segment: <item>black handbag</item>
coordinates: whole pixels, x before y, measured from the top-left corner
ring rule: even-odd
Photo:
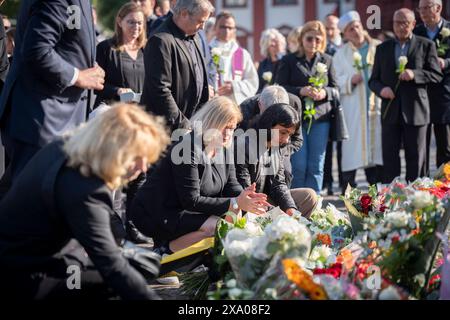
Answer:
[[[349,139],[349,135],[347,126],[344,114],[344,111],[340,103],[339,93],[335,88],[333,91],[333,96],[332,103],[333,107],[331,112],[330,121],[330,134],[329,136],[331,141],[337,141],[337,142]]]

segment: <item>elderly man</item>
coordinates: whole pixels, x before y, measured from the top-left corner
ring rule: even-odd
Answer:
[[[350,11],[341,17],[339,25],[347,42],[344,46],[337,50],[333,58],[336,75],[336,80],[339,87],[341,102],[349,132],[349,139],[342,142],[342,158],[341,162],[342,174],[342,186],[344,190],[348,184],[356,186],[355,178],[357,169],[365,169],[367,181],[372,185],[379,182],[379,167],[382,163],[380,109],[382,101],[368,88],[368,83],[372,70],[376,49],[380,42],[371,38],[366,34],[359,15],[357,11]],[[355,63],[355,55],[359,55],[361,59],[357,67]]]
[[[215,26],[216,38],[210,44],[212,54],[214,57],[214,51],[218,51],[219,61],[217,70],[217,94],[221,96],[226,96],[232,99],[238,104],[242,103],[246,99],[255,95],[259,86],[259,78],[251,56],[248,51],[240,47],[236,41],[236,21],[234,16],[230,12],[226,11],[219,14],[216,18],[216,22]]]
[[[240,106],[243,115],[243,119],[239,126],[241,129],[246,130],[252,127],[259,119],[268,107],[277,104],[288,104],[296,110],[301,118],[302,110],[301,100],[295,95],[288,93],[282,86],[273,85],[265,88],[260,94],[245,100]],[[282,153],[284,162],[285,176],[287,186],[290,187],[292,179],[292,168],[290,158],[292,154],[300,149],[303,143],[301,125],[293,134],[288,145],[282,149]]]
[[[179,128],[190,128],[189,118],[209,99],[209,94],[206,69],[203,55],[201,49],[201,44],[198,33],[214,9],[209,0],[178,0],[174,8],[173,16],[169,17],[158,29],[156,33],[150,38],[147,44],[144,57],[146,74],[141,102],[149,112],[163,116],[172,130]]]
[[[450,28],[450,22],[441,17],[442,9],[442,0],[420,0],[418,9],[421,18],[424,23],[415,28],[414,34],[425,37],[435,42],[438,48],[438,57],[439,65],[444,75],[443,80],[437,84],[431,84],[428,88],[428,93],[430,101],[431,120],[431,124],[428,129],[427,142],[427,149],[428,153],[431,136],[431,131],[433,126],[437,146],[436,161],[437,168],[444,163],[450,161],[450,49],[450,37],[444,33]],[[429,164],[429,153],[427,159]]]
[[[402,141],[405,150],[406,166],[406,181],[412,181],[419,177],[426,175],[426,139],[427,127],[430,122],[430,104],[427,92],[427,86],[439,83],[442,79],[442,73],[440,69],[435,44],[430,40],[414,35],[413,30],[416,24],[414,12],[404,8],[394,12],[394,31],[396,39],[388,40],[378,46],[371,78],[369,82],[370,89],[382,98],[382,148],[384,168],[383,183],[389,183],[401,173],[399,152]],[[400,75],[396,72],[406,61],[405,69]]]
[[[341,33],[341,31],[339,27],[339,18],[334,15],[330,14],[326,16],[324,23],[326,29],[327,37],[327,44],[326,53],[332,56],[335,54],[335,53],[343,44]]]

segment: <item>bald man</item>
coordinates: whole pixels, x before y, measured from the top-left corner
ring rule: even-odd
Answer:
[[[396,38],[384,42],[377,48],[372,76],[369,82],[370,89],[382,98],[382,145],[384,168],[383,183],[390,183],[395,178],[400,176],[400,160],[399,153],[402,142],[405,150],[406,166],[406,180],[411,181],[426,175],[426,139],[427,127],[430,122],[430,105],[427,90],[427,85],[439,83],[442,79],[442,73],[439,65],[435,43],[430,40],[413,34],[413,30],[416,24],[414,12],[408,9],[404,8],[394,12],[394,33]],[[396,71],[399,66],[399,60],[401,56],[406,56],[408,60],[405,71],[399,75]],[[399,85],[396,91],[397,84],[400,79]]]
[[[439,64],[444,75],[443,80],[438,84],[431,84],[428,88],[430,103],[431,123],[428,129],[427,141],[428,151],[431,138],[431,133],[433,128],[437,147],[436,154],[436,168],[450,160],[450,49],[445,49],[443,45],[438,52]],[[450,47],[450,38],[444,38],[441,33],[444,28],[450,29],[450,22],[442,18],[442,1],[438,0],[420,0],[418,8],[417,8],[423,23],[415,28],[414,34],[425,37],[433,41],[438,45],[442,44],[446,44]],[[429,164],[429,152],[427,159]]]

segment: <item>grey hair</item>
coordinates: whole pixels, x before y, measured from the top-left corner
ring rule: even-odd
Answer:
[[[286,39],[283,34],[280,33],[277,29],[271,28],[270,29],[266,29],[261,35],[260,44],[260,52],[262,56],[268,57],[268,49],[270,45],[270,42],[272,38],[277,38],[280,42],[283,49],[283,53],[285,52],[286,46]]]
[[[416,21],[415,12],[407,8],[402,8],[394,12],[394,17],[401,13],[406,14],[404,15],[408,16],[414,20],[412,21]]]
[[[173,12],[175,16],[179,16],[183,10],[185,10],[192,16],[196,16],[201,13],[205,12],[205,11],[210,13],[210,14],[214,12],[214,6],[207,0],[178,0],[176,3],[175,7],[173,8]]]
[[[289,96],[287,92],[283,87],[276,85],[271,85],[273,86],[268,86],[262,91],[258,100],[261,109],[261,113],[262,113],[269,107],[275,104],[276,104],[280,103],[289,104]]]

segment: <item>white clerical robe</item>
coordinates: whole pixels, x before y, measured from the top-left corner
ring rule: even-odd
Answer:
[[[246,99],[255,96],[259,86],[259,78],[251,56],[247,50],[243,49],[243,69],[242,76],[238,76],[233,79],[233,73],[232,58],[234,53],[239,47],[235,41],[231,41],[226,43],[218,41],[217,39],[213,39],[210,44],[211,49],[216,48],[221,49],[220,65],[221,75],[220,73],[221,82],[230,81],[233,88],[233,94],[229,97],[239,105]]]
[[[363,71],[358,71],[354,66],[354,59],[353,54],[358,51],[350,42],[339,48],[333,58],[333,63],[340,92],[341,98],[341,104],[343,108],[349,132],[349,139],[342,142],[342,171],[350,171],[362,168],[372,167],[375,165],[382,165],[381,122],[381,100],[372,92],[370,92],[369,103],[367,107],[367,88],[368,79]],[[377,45],[380,43],[376,40],[372,40],[369,44],[367,59],[367,64],[369,79],[371,74]],[[351,82],[352,77],[360,72],[365,81],[354,87]]]

